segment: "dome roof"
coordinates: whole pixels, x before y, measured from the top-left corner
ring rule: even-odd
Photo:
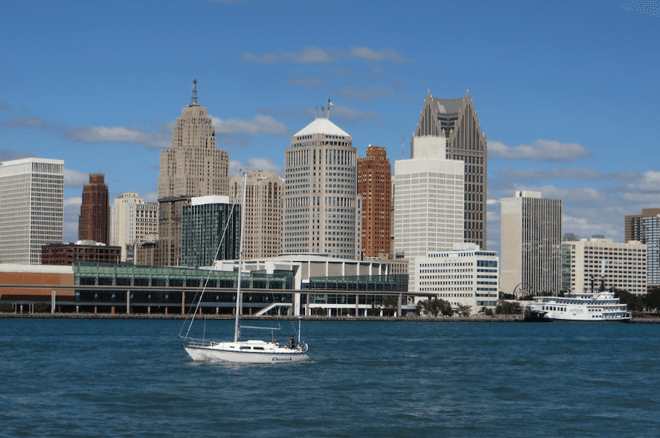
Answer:
[[[314,121],[298,132],[292,137],[294,137],[306,135],[321,134],[333,135],[338,136],[350,137],[351,136],[326,118],[316,118]]]

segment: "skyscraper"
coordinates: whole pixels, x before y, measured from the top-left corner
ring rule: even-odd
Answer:
[[[487,246],[486,214],[487,210],[487,142],[479,124],[473,102],[468,91],[465,97],[454,99],[433,98],[429,91],[427,95],[417,128],[415,136],[443,136],[446,140],[445,154],[447,159],[464,161],[464,241],[478,244],[484,251]],[[416,158],[416,153],[414,145],[411,149],[411,158]]]
[[[121,246],[121,262],[130,262],[134,261],[131,253],[135,245],[144,242],[153,242],[157,240],[158,236],[158,203],[145,203],[143,198],[138,196],[138,192],[122,192],[121,197],[115,199],[112,208],[112,245]]]
[[[95,241],[99,243],[110,244],[109,233],[110,235],[110,217],[109,194],[108,187],[104,180],[104,174],[97,173],[89,175],[89,183],[84,184],[82,199],[81,212],[79,218],[79,228],[78,239]]]
[[[513,198],[502,198],[501,204],[501,290],[510,295],[516,288],[536,294],[545,292],[558,293],[562,287],[561,243],[562,233],[562,201],[558,200],[542,199],[540,192],[526,191],[517,191]]]
[[[279,256],[281,245],[282,196],[284,189],[284,180],[274,173],[269,171],[247,171],[247,180],[244,247],[243,256],[245,260],[258,259]],[[236,175],[230,179],[231,202],[243,204],[243,179],[241,175]]]
[[[377,257],[382,254],[392,259],[391,242],[391,201],[392,177],[391,166],[387,157],[385,148],[369,145],[365,158],[358,158],[358,193],[362,198],[362,246],[365,257]]]
[[[625,216],[625,242],[636,241],[647,244],[647,271],[647,284],[650,286],[656,286],[660,285],[660,209],[655,208],[643,209],[641,215],[631,215]]]
[[[416,154],[415,158],[395,161],[395,256],[410,259],[421,256],[425,257],[431,252],[452,250],[455,244],[463,242],[463,162],[445,159],[444,148],[444,137],[421,136],[413,139]]]
[[[207,113],[207,108],[199,105],[197,97],[196,80],[194,80],[192,102],[182,110],[182,116],[177,119],[171,149],[163,149],[161,156],[158,195],[159,207],[159,239],[155,251],[155,264],[162,266],[178,266],[181,261],[181,224],[183,207],[190,204],[190,198],[194,197],[218,195],[226,197],[229,193],[229,154],[225,151],[216,148],[216,139],[211,117]]]
[[[291,146],[285,152],[285,190],[284,194],[282,253],[314,253],[328,254],[336,258],[357,259],[361,253],[361,199],[357,194],[357,151],[352,144],[352,137],[326,118],[318,118],[292,137]]]
[[[0,236],[0,263],[11,263],[37,265],[41,263],[42,246],[53,243],[62,243],[63,235],[64,160],[27,158],[0,163]]]

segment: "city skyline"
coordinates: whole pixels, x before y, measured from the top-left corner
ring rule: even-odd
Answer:
[[[660,114],[656,103],[659,97],[657,43],[660,39],[660,17],[624,8],[619,1],[524,5],[512,2],[456,4],[416,3],[377,8],[374,3],[314,3],[295,1],[283,5],[260,1],[220,2],[216,1],[91,4],[75,1],[58,6],[44,1],[6,2],[0,22],[1,35],[13,44],[3,47],[3,59],[11,60],[0,70],[3,92],[0,96],[0,161],[31,157],[65,160],[65,241],[76,241],[82,187],[91,173],[105,173],[112,199],[134,190],[148,202],[156,202],[160,150],[171,147],[172,129],[180,111],[190,103],[192,78],[198,78],[199,102],[213,118],[219,148],[229,151],[231,177],[240,169],[272,170],[283,177],[284,153],[293,134],[327,112],[320,110],[332,98],[331,121],[350,134],[361,158],[370,143],[385,147],[391,163],[410,156],[410,143],[426,93],[442,99],[459,99],[469,90],[488,143],[488,249],[499,251],[500,199],[520,190],[538,190],[549,198],[564,201],[564,230],[587,238],[596,233],[623,242],[625,216],[660,205],[657,183],[660,176],[653,163]],[[433,54],[438,32],[448,36],[452,42]]]

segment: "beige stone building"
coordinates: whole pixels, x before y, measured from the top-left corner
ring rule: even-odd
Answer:
[[[353,147],[351,136],[326,118],[318,118],[292,137],[291,146],[285,153],[285,189],[283,197],[283,217],[282,254],[299,254],[303,253],[326,254],[336,258],[355,260],[361,257],[361,198],[357,193],[357,150]]]
[[[620,243],[614,242],[610,239],[598,238],[563,242],[571,269],[570,286],[570,292],[582,292],[591,288],[591,281],[594,280],[594,288],[598,289],[602,278],[604,277],[606,290],[613,288],[624,290],[636,295],[645,295],[647,291],[647,245],[637,241],[630,241],[626,243]]]
[[[284,188],[284,180],[272,171],[247,171],[247,182],[245,219],[244,256],[246,260],[274,257],[279,256],[281,244],[282,196]],[[231,201],[243,205],[243,176],[236,175],[230,179]]]
[[[514,197],[501,199],[501,290],[510,295],[517,287],[530,293],[539,294],[544,292],[557,293],[561,290],[561,275],[562,200],[542,199],[541,192],[525,191],[516,191]]]
[[[195,79],[192,101],[182,112],[182,116],[176,122],[171,149],[164,149],[161,154],[160,171],[158,193],[159,207],[159,241],[156,247],[156,264],[160,266],[178,266],[181,262],[181,223],[183,206],[190,204],[190,198],[195,197],[216,195],[229,196],[229,152],[216,148],[215,130],[206,108],[199,105],[197,99],[196,81]]]
[[[121,262],[134,262],[133,251],[135,245],[144,242],[155,242],[158,238],[158,229],[159,225],[158,218],[159,203],[145,203],[143,198],[139,196],[137,192],[122,192],[121,197],[115,198],[112,208],[112,245],[122,247]]]

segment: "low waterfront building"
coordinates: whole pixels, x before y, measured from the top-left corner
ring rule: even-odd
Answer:
[[[58,313],[95,313],[186,314],[196,302],[194,297],[205,287],[204,298],[200,305],[199,314],[232,314],[235,308],[237,269],[238,261],[224,261],[213,269],[148,266],[125,264],[74,262],[72,266],[35,267],[34,275],[26,276],[19,269],[0,271],[4,285],[19,285],[15,290],[8,286],[1,290],[0,301],[11,303],[13,307],[24,306],[33,308],[35,302],[52,300]],[[384,301],[401,303],[400,309],[413,310],[414,304],[407,294],[408,275],[392,275],[386,262],[360,262],[322,257],[318,260],[306,257],[285,256],[280,258],[245,262],[242,280],[243,289],[242,312],[251,315],[323,315],[330,316],[353,315],[368,316],[381,313]],[[64,279],[50,276],[48,270],[58,269],[67,274]],[[37,293],[33,285],[45,285]],[[68,285],[64,290],[54,287],[62,284]]]
[[[110,263],[119,263],[121,258],[121,247],[117,246],[108,246],[102,243],[89,240],[84,240],[73,243],[66,243],[45,245],[42,249],[42,265],[72,265],[74,261],[86,261]]]
[[[409,290],[414,293],[425,293],[424,297],[417,297],[417,301],[425,299],[428,294],[435,294],[440,299],[448,301],[455,310],[460,306],[470,306],[471,312],[475,313],[485,307],[496,307],[498,298],[499,276],[499,258],[494,251],[482,251],[477,244],[469,243],[455,244],[453,251],[430,252],[424,257],[415,257],[411,270],[410,285]]]

